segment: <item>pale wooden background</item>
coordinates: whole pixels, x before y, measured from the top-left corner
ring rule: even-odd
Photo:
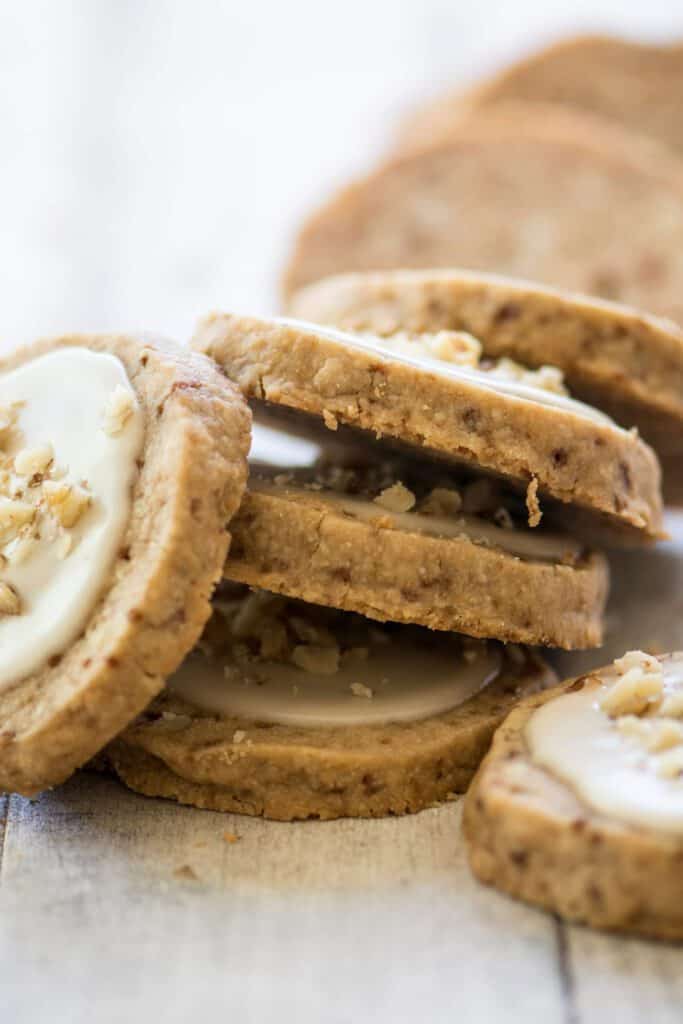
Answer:
[[[390,136],[392,120],[418,97],[494,66],[497,61],[565,28],[617,28],[658,38],[683,30],[683,6],[678,2],[479,0],[346,0],[345,4],[135,0],[0,0],[0,346],[68,329],[138,327],[186,338],[197,315],[214,306],[270,311],[276,303],[276,281],[293,229],[305,210],[351,173],[365,168]],[[0,1019],[3,1023],[104,1024],[160,1018],[165,1024],[209,1020],[329,1022],[501,1022],[673,1024],[683,1017],[683,954],[671,947],[599,936],[560,924],[476,885],[465,868],[457,803],[404,820],[286,825],[221,816],[134,797],[109,780],[85,775],[37,801],[0,798]],[[625,557],[617,565],[619,617],[611,616],[613,652],[642,644],[683,645],[683,520],[677,520],[679,548]],[[586,660],[564,658],[567,673]]]

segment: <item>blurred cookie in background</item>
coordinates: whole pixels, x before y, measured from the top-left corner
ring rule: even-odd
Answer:
[[[681,118],[681,98],[683,94],[683,43],[678,42],[666,45],[648,45],[606,36],[579,36],[561,40],[510,65],[494,76],[465,91],[453,91],[439,97],[411,114],[400,128],[399,150],[411,149],[445,138],[462,116],[507,101],[558,103],[611,119],[634,131],[641,132],[679,151],[683,151],[683,122]]]

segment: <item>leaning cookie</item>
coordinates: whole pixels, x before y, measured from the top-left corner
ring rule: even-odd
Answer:
[[[501,104],[464,119],[444,141],[395,158],[336,195],[304,223],[285,273],[284,290],[288,296],[306,284],[343,271],[462,266],[540,281],[546,284],[623,302],[683,323],[680,282],[683,278],[683,179],[679,161],[663,146],[591,115],[549,105]]]
[[[683,331],[674,324],[619,305],[494,275],[454,269],[443,270],[371,272],[336,276],[308,286],[293,296],[289,307],[293,316],[361,333],[403,339],[403,343],[428,335],[426,342],[448,356],[448,332],[468,332],[478,340],[482,359],[509,359],[535,369],[548,365],[561,370],[571,394],[610,414],[626,428],[635,426],[660,455],[683,457]]]
[[[0,363],[0,775],[2,789],[31,794],[64,780],[143,709],[196,641],[210,613],[210,597],[229,547],[228,520],[239,504],[245,486],[250,417],[243,400],[206,359],[164,342],[127,336],[69,336],[21,350]]]
[[[150,708],[107,749],[104,759],[133,790],[202,807],[285,820],[308,818],[369,817],[418,811],[466,788],[499,722],[519,698],[553,682],[553,674],[538,656],[526,650],[400,625],[379,626],[358,616],[290,601],[262,592],[240,591],[233,586],[216,600],[216,613],[200,645]]]
[[[510,101],[558,103],[621,122],[630,129],[653,137],[677,150],[683,150],[679,98],[683,89],[683,46],[680,42],[666,45],[645,44],[606,36],[579,36],[561,40],[510,65],[494,76],[468,90],[440,97],[409,117],[402,127],[399,144],[402,149],[430,143],[447,135],[465,114],[473,114],[496,104]]]
[[[682,866],[683,850],[683,653],[655,657],[632,651],[607,668],[522,702],[501,726],[465,800],[464,827],[472,869],[481,880],[566,918],[600,928],[668,939],[683,939]]]
[[[530,513],[537,496],[584,511],[617,538],[625,534],[637,542],[662,536],[660,472],[655,453],[632,432],[621,429],[608,417],[562,392],[555,377],[547,382],[541,374],[506,373],[505,367],[472,364],[472,339],[460,336],[451,340],[455,361],[448,362],[418,343],[407,350],[380,338],[345,333],[295,320],[272,320],[213,313],[200,324],[194,339],[195,347],[213,357],[255,405],[284,410],[299,423],[303,412],[313,424],[322,421],[333,434],[343,425],[363,430],[385,443],[399,445],[421,455],[424,461],[458,464],[511,480],[526,489]]]

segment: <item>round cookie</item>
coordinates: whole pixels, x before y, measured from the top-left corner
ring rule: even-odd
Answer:
[[[338,194],[304,223],[285,274],[284,289],[288,295],[314,280],[345,271],[461,266],[505,274],[619,301],[680,322],[683,318],[683,172],[677,159],[657,143],[587,114],[550,106],[532,108],[523,104],[499,104],[459,123],[446,140],[394,159]]]
[[[510,65],[497,74],[466,91],[442,96],[411,115],[402,127],[399,140],[400,149],[427,144],[444,137],[465,113],[474,113],[497,103],[509,101],[559,103],[614,120],[633,130],[648,135],[677,150],[683,150],[683,133],[680,115],[680,97],[683,90],[683,46],[680,42],[666,45],[645,44],[604,36],[580,36],[561,40]]]
[[[102,747],[151,700],[196,641],[210,614],[210,598],[230,545],[226,522],[238,507],[245,485],[251,416],[242,398],[207,359],[165,342],[122,335],[69,336],[25,348],[0,362],[0,625],[0,788],[29,795],[62,781]]]
[[[309,490],[253,474],[249,489],[231,525],[233,544],[224,570],[227,578],[316,603],[353,611],[373,619],[420,624],[434,629],[457,631],[473,636],[575,649],[597,646],[602,640],[602,620],[608,587],[608,571],[604,557],[564,534],[498,527],[481,519],[388,512],[383,506],[327,491]]]
[[[205,641],[202,654],[195,654],[145,713],[106,750],[105,760],[130,788],[151,796],[162,796],[201,807],[286,820],[348,816],[372,817],[418,811],[465,789],[487,747],[496,725],[519,697],[553,681],[553,673],[530,651],[402,626],[376,627],[356,617],[315,608],[327,624],[322,635],[310,634],[312,608],[300,605],[290,619],[299,633],[294,665],[277,664],[278,676],[270,678],[273,664],[247,661],[226,668]],[[314,646],[329,642],[329,614],[350,623],[349,646]],[[261,630],[262,643],[273,645],[273,627]],[[443,664],[456,675],[433,682]],[[358,628],[369,646],[356,647]],[[202,670],[213,673],[204,685]],[[331,657],[339,667],[324,664]]]
[[[467,795],[463,820],[471,867],[481,881],[572,920],[596,927],[666,939],[683,939],[680,868],[683,850],[683,653],[655,657],[632,651],[610,666],[523,701],[500,727]]]
[[[389,336],[401,331],[413,335],[443,331],[466,331],[478,338],[486,358],[508,357],[531,368],[549,364],[562,370],[571,394],[608,413],[626,428],[634,426],[659,454],[683,457],[683,332],[674,324],[614,304],[506,278],[454,269],[438,271],[394,271],[340,275],[308,286],[293,296],[289,306],[293,316],[347,330]]]
[[[346,334],[296,321],[281,321],[213,314],[198,326],[193,345],[213,358],[252,401],[307,414],[336,432],[341,424],[372,432],[377,438],[423,451],[429,458],[462,464],[515,481],[526,490],[531,512],[537,495],[584,512],[616,537],[626,535],[633,540],[653,538],[661,534],[660,470],[653,451],[632,433],[622,430],[597,411],[562,395],[429,358],[416,358],[388,348],[383,342]]]

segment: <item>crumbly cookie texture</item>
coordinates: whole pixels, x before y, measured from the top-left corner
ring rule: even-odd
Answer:
[[[601,642],[603,613],[608,587],[608,569],[602,555],[588,552],[576,561],[563,564],[523,560],[500,549],[486,547],[465,537],[441,538],[392,528],[391,513],[373,523],[348,517],[316,491],[293,494],[285,488],[266,491],[249,490],[231,525],[233,544],[224,570],[227,577],[250,585],[316,603],[361,613],[371,619],[418,623],[433,628],[510,641],[572,648],[594,646]],[[430,495],[433,503],[458,501],[457,491]]]
[[[420,722],[355,727],[305,728],[260,723],[235,718],[211,716],[165,692],[154,703],[137,723],[125,731],[105,752],[105,760],[129,787],[149,796],[162,796],[195,806],[284,820],[313,818],[374,817],[419,811],[464,790],[490,742],[493,729],[519,697],[551,683],[554,675],[537,656],[524,651],[520,664],[510,662],[500,678],[458,709]]]
[[[663,45],[644,44],[605,36],[583,36],[563,39],[514,63],[469,89],[445,95],[412,113],[403,125],[398,142],[402,152],[448,137],[465,113],[475,113],[506,101],[521,101],[525,103],[556,102],[619,122],[643,135],[648,135],[677,150],[683,150],[683,136],[676,99],[683,89],[683,47],[678,43]]]
[[[679,452],[679,463],[683,461],[683,332],[676,326],[626,308],[511,279],[462,270],[433,270],[429,271],[390,271],[340,275],[306,287],[292,297],[289,304],[293,316],[390,339],[397,334],[414,338],[458,331],[477,336],[484,359],[512,361],[536,369],[547,363],[559,369],[572,395],[606,411],[625,427],[637,426],[643,437],[661,454]],[[668,476],[673,482],[681,465],[673,465]]]
[[[606,929],[666,939],[683,939],[683,915],[680,898],[680,865],[683,858],[683,842],[679,836],[629,825],[588,808],[569,787],[532,761],[525,737],[526,724],[537,709],[562,694],[590,687],[601,697],[598,674],[567,682],[546,693],[523,700],[500,727],[466,797],[463,823],[472,870],[481,881],[573,920]],[[648,753],[662,779],[672,779],[683,774],[680,701],[661,701],[661,660],[640,652],[631,652],[615,664],[618,675],[602,698],[603,709],[615,718],[615,727]]]
[[[210,598],[230,545],[226,524],[238,506],[245,487],[251,416],[242,398],[209,361],[166,342],[123,336],[68,336],[29,347],[0,362],[0,374],[57,348],[79,346],[114,355],[122,362],[144,415],[145,441],[134,488],[130,521],[121,548],[82,636],[62,655],[0,695],[0,788],[30,795],[63,780],[101,748],[148,704],[196,641],[210,613]],[[58,526],[57,544],[88,509],[88,488],[69,479],[68,467],[58,467],[59,452],[21,450],[12,467],[2,467],[9,475],[8,493],[0,493],[0,514],[6,531],[0,541],[3,558],[16,557],[37,521]],[[126,424],[128,402],[114,394],[103,413],[103,428],[116,434]],[[0,614],[21,614],[21,597],[3,586],[0,564]],[[11,414],[0,408],[0,442],[15,425]]]
[[[624,530],[635,540],[660,536],[662,528],[659,466],[653,451],[633,434],[556,407],[519,401],[461,378],[424,373],[409,364],[383,359],[371,351],[356,349],[317,333],[315,327],[214,313],[200,324],[193,345],[213,357],[248,397],[322,418],[325,411],[338,423],[371,431],[386,440],[402,442],[417,451],[457,461],[527,484],[536,477],[540,495],[584,509],[605,525],[613,527],[616,541]]]
[[[382,269],[467,266],[475,270],[490,270],[627,303],[681,323],[683,306],[678,287],[683,257],[683,188],[677,160],[670,151],[646,138],[595,116],[554,105],[506,103],[460,119],[449,138],[392,159],[332,197],[303,224],[283,280],[286,295],[311,282],[340,272]],[[629,245],[624,246],[624,209],[629,213]]]

